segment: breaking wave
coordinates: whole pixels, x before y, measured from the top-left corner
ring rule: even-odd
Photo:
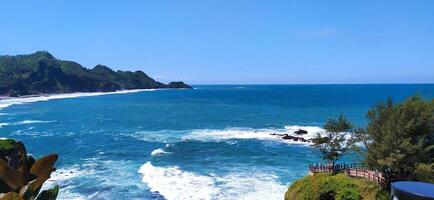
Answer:
[[[6,126],[10,124],[8,123],[0,123],[0,128],[3,128],[1,127]]]
[[[292,136],[302,137],[305,139],[310,139],[314,138],[318,134],[322,134],[325,130],[320,127],[312,126],[286,126],[282,129],[259,129],[245,128],[241,128],[215,129],[204,129],[194,130],[190,133],[182,137],[185,140],[190,140],[213,141],[220,141],[234,139],[247,139],[270,140],[284,142],[294,144],[306,144],[306,142],[289,140],[285,140],[280,137],[286,134]],[[308,133],[301,135],[297,135],[295,132],[299,130],[304,130]]]
[[[21,125],[34,124],[47,123],[51,123],[56,121],[51,121],[35,120],[25,120],[18,122],[12,124],[14,125]]]
[[[151,153],[152,156],[154,156],[162,154],[170,154],[170,152],[168,152],[160,148],[153,150]]]
[[[287,186],[278,182],[278,177],[272,174],[268,174],[261,172],[246,172],[232,173],[220,177],[215,175],[203,175],[192,172],[184,171],[177,166],[158,167],[153,165],[148,161],[137,171],[143,175],[142,181],[147,184],[151,191],[159,194],[163,196],[168,200],[176,200],[199,199],[204,200],[221,199],[223,200],[238,199],[260,200],[265,199],[273,200],[282,199],[283,195],[287,188]]]
[[[286,140],[282,139],[282,136],[286,134],[290,136],[301,137],[308,140],[317,136],[317,134],[322,134],[326,131],[322,128],[317,126],[286,126],[283,128],[270,128],[264,129],[242,128],[209,129],[203,129],[185,130],[181,131],[177,130],[144,131],[141,131],[130,134],[122,135],[133,137],[137,139],[150,142],[173,143],[187,141],[221,142],[225,141],[230,142],[229,140],[246,140],[248,139],[265,140],[288,143],[289,144],[309,144],[309,143],[300,141]],[[304,130],[308,132],[302,135],[297,135],[295,132],[299,130]]]

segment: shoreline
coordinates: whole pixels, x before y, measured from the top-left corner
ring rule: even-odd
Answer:
[[[25,95],[18,97],[0,96],[0,110],[1,110],[10,106],[20,104],[36,102],[41,101],[46,101],[56,99],[60,99],[73,98],[93,96],[97,96],[114,94],[118,94],[135,93],[140,92],[161,90],[165,90],[167,88],[160,88],[156,89],[138,89],[126,90],[122,90],[111,92],[85,92],[63,93],[53,93],[43,94],[29,95]]]

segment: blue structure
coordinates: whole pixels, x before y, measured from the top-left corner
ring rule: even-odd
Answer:
[[[391,185],[391,199],[394,200],[434,200],[434,184],[421,182],[407,181],[396,181],[398,182],[393,182]]]

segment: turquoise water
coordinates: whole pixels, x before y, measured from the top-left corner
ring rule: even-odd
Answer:
[[[282,199],[288,185],[296,179],[306,175],[308,163],[319,162],[319,155],[317,150],[307,145],[290,143],[269,135],[272,133],[292,133],[300,128],[308,130],[310,135],[321,131],[321,127],[328,118],[344,114],[358,127],[366,124],[365,115],[370,106],[390,96],[397,101],[401,101],[411,95],[418,94],[430,99],[434,97],[434,85],[425,85],[197,85],[194,90],[163,90],[145,91],[130,93],[80,97],[82,94],[63,96],[50,100],[52,97],[28,100],[0,101],[0,136],[16,138],[24,142],[31,153],[37,157],[49,153],[56,152],[61,156],[57,164],[58,171],[54,173],[49,184],[57,183],[61,185],[60,199],[263,199]],[[348,156],[342,161],[353,162],[358,157]]]

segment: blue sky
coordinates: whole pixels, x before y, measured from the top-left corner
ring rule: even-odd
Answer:
[[[86,1],[66,0],[62,1],[56,0],[24,1],[3,1],[0,5],[0,54],[10,55],[31,53],[37,50],[47,50],[58,58],[76,61],[89,68],[99,64],[104,64],[114,69],[131,70],[141,70],[160,81],[182,80],[192,84],[217,83],[221,84],[240,83],[407,83],[434,82],[434,1],[430,0],[405,1],[361,0],[322,1],[224,0],[171,1],[165,0]]]

